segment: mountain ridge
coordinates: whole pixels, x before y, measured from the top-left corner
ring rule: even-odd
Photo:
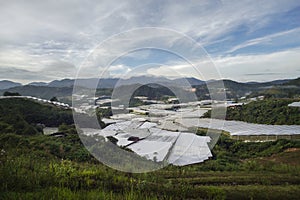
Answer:
[[[195,88],[196,95],[201,99],[209,98],[209,92],[207,87],[207,83],[211,87],[217,86],[220,90],[223,84],[228,99],[233,99],[247,96],[250,97],[261,96],[282,98],[300,95],[300,78],[292,79],[280,80],[258,83],[260,82],[254,82],[246,83],[234,81],[229,79],[219,80],[211,80],[206,82],[192,77],[175,79],[169,79],[162,77],[139,77],[124,79],[111,78],[107,79],[100,79],[99,83],[97,79],[77,79],[79,80],[69,79],[55,80],[47,84],[43,82],[34,82],[30,84],[24,85],[16,83],[16,87],[7,87],[4,89],[0,89],[0,96],[6,91],[13,92],[17,92],[22,95],[34,96],[49,99],[55,96],[59,98],[68,98],[68,104],[71,100],[74,82],[80,88],[84,88],[88,90],[97,88],[97,95],[110,95],[114,88],[122,86],[129,86],[135,84],[144,85],[153,83],[170,88],[174,87],[188,89],[186,86]],[[222,81],[221,85],[218,83]]]
[[[15,82],[8,80],[1,80],[0,83],[0,90],[4,89],[8,89],[14,87],[20,86],[23,84]]]

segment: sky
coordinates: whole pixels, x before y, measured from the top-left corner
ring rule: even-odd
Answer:
[[[145,27],[157,27],[161,29],[171,30],[191,39],[203,48],[203,54],[207,54],[217,71],[218,75],[207,75],[202,78],[207,80],[217,78],[230,79],[243,82],[252,81],[268,81],[278,79],[287,79],[300,77],[300,2],[296,0],[266,0],[257,2],[244,0],[221,1],[215,0],[193,0],[181,1],[177,0],[153,1],[129,0],[125,1],[107,0],[103,1],[95,0],[86,1],[68,0],[57,1],[47,0],[41,1],[37,0],[21,1],[21,0],[0,1],[0,80],[10,80],[23,83],[41,81],[48,82],[55,79],[72,78],[76,77],[90,56],[102,43],[119,34],[128,31]],[[188,63],[172,53],[150,49],[140,49],[120,57],[112,63],[108,69],[103,74],[104,66],[94,62],[95,71],[90,70],[90,77],[112,77],[133,76],[144,70],[146,74],[160,76],[193,76]],[[178,40],[170,38],[167,30],[165,35],[144,31],[142,35],[134,36],[130,39],[121,38],[116,42],[99,52],[99,57],[105,59],[110,56],[110,52],[120,51],[125,47],[145,47],[144,39],[150,40],[157,44],[173,46],[178,44]],[[136,70],[140,66],[149,66],[149,63],[155,63],[156,68],[144,68]],[[207,69],[213,65],[204,65],[201,60],[192,60]],[[188,46],[182,45],[178,51],[189,52]]]

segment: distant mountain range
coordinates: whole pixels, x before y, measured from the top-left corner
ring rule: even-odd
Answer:
[[[0,80],[0,90],[7,89],[14,87],[22,86],[22,84],[20,83],[18,83],[6,80],[2,80],[1,82]]]
[[[33,83],[29,83],[28,85],[35,86],[48,86],[48,83],[44,82],[31,82]]]
[[[69,79],[55,80],[48,83],[44,82],[33,82],[26,85],[35,86],[56,87],[58,88],[73,87],[76,80],[76,85],[79,86],[89,88],[95,88],[96,85],[98,89],[99,88],[112,88],[116,86],[126,85],[139,84],[160,83],[166,85],[172,85],[177,84],[175,85],[183,84],[181,85],[188,83],[192,85],[201,85],[205,83],[205,81],[199,80],[195,78],[180,78],[172,80],[164,77],[148,76],[140,76],[136,77],[132,77],[128,79],[109,78],[99,79],[95,78],[85,79],[79,79],[75,80],[73,79]],[[5,89],[13,88],[14,87],[21,86],[23,84],[10,81],[0,81],[0,90]]]
[[[141,76],[137,77],[132,77],[128,79],[107,78],[99,80],[95,78],[87,79],[80,79],[76,80],[72,79],[55,80],[48,83],[42,82],[35,82],[25,85],[6,80],[0,82],[0,96],[6,91],[17,92],[23,95],[29,95],[48,99],[54,96],[61,98],[68,98],[70,102],[73,89],[75,83],[82,88],[86,88],[88,89],[97,87],[97,95],[108,95],[112,92],[112,88],[122,86],[126,91],[126,86],[137,84],[142,85],[153,83],[167,87],[180,87],[184,88],[188,82],[194,88],[196,89],[196,95],[202,99],[209,98],[209,92],[205,81],[199,80],[195,78],[188,78],[170,79],[163,77],[149,76]],[[279,97],[291,97],[300,95],[300,78],[295,79],[278,80],[267,82],[249,82],[243,83],[230,80],[222,80],[226,91],[227,98],[233,99],[234,98],[239,98],[243,96],[254,96],[261,95]],[[221,80],[211,80],[207,82],[212,86]]]

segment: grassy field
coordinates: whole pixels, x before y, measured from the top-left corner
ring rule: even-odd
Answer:
[[[244,143],[232,140],[223,135],[213,151],[214,157],[204,163],[182,167],[169,166],[165,168],[151,173],[133,174],[116,171],[105,166],[96,160],[83,148],[77,135],[71,134],[64,138],[58,138],[42,135],[26,136],[11,134],[0,134],[0,149],[1,153],[0,162],[0,199],[299,199],[300,191],[300,143],[295,141],[280,140],[275,142],[259,143]]]

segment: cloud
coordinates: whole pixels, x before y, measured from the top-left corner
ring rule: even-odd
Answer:
[[[255,55],[241,55],[221,57],[217,57],[213,58],[214,62],[224,78],[229,78],[241,81],[246,81],[251,79],[251,81],[265,81],[277,79],[282,77],[282,75],[287,78],[296,78],[300,76],[300,74],[294,72],[299,71],[300,67],[300,48],[291,49],[272,53],[257,54]],[[266,76],[267,77],[263,77],[262,74]],[[248,78],[250,74],[251,78]]]
[[[5,80],[7,79],[19,82],[24,83],[24,77],[26,77],[26,82],[37,81],[43,81],[48,80],[48,81],[52,80],[42,74],[37,72],[33,72],[28,70],[15,68],[14,67],[4,68],[0,67],[0,79],[4,79]]]
[[[286,30],[280,30],[275,33],[266,32],[260,37],[244,41],[239,41],[235,34],[243,29],[243,34],[252,34],[258,32],[268,25],[276,23],[274,17],[298,7],[300,3],[296,0],[276,1],[269,0],[258,3],[251,1],[228,1],[214,0],[192,1],[167,0],[162,2],[152,1],[139,1],[135,0],[123,1],[112,0],[108,1],[93,1],[83,2],[79,0],[68,0],[57,2],[49,0],[40,1],[34,0],[30,2],[10,0],[1,2],[0,13],[1,30],[0,35],[0,67],[7,72],[9,68],[29,71],[23,75],[23,82],[31,80],[30,71],[34,75],[39,72],[45,79],[52,78],[58,79],[73,76],[91,50],[112,35],[138,27],[160,27],[173,29],[191,37],[206,47],[210,45],[217,45],[218,56],[226,59],[225,54],[256,45],[267,44],[270,40],[278,45],[285,44],[284,40],[289,38],[289,44],[293,43],[293,38],[289,37],[292,33],[297,38],[298,29],[294,25]],[[104,60],[123,49],[125,45],[129,46],[134,43],[142,46],[158,36],[154,34],[144,35],[133,40],[119,40],[107,47],[102,53]],[[166,45],[172,46],[176,41],[166,35],[158,41]],[[87,75],[101,74],[104,69],[97,65],[98,69],[87,71]],[[135,53],[135,58],[151,58],[151,54],[144,53],[139,55]],[[116,75],[129,69],[120,69],[110,73]],[[230,43],[230,52],[226,52],[225,43]],[[129,67],[129,63],[117,63]],[[292,23],[283,17],[287,24]],[[164,64],[168,65],[170,61],[166,60]],[[186,50],[182,45],[182,51]]]
[[[112,65],[114,66],[110,66],[108,69],[108,72],[110,77],[115,77],[126,76],[127,73],[131,71],[131,68],[129,66],[121,65]]]
[[[299,67],[300,59],[300,48],[286,50],[272,53],[268,53],[252,55],[242,55],[219,57],[212,57],[212,63],[207,60],[200,60],[193,62],[194,66],[188,63],[179,62],[177,63],[170,63],[167,65],[163,65],[150,68],[147,70],[147,74],[159,76],[178,77],[189,77],[193,76],[202,80],[219,79],[221,78],[226,79],[231,79],[239,81],[268,81],[284,77],[287,78],[295,78],[300,77],[300,65]],[[217,70],[212,70],[213,67],[213,62]]]
[[[294,29],[280,32],[272,34],[266,36],[253,39],[249,40],[231,48],[227,53],[231,53],[244,48],[251,46],[265,44],[267,43],[271,45],[279,45],[279,42],[282,46],[282,43],[286,43],[291,42],[289,43],[294,43],[297,41],[299,41],[300,28],[296,28]],[[278,41],[280,40],[284,40],[283,41]]]
[[[281,74],[283,73],[271,73],[265,72],[267,73],[251,73],[243,74],[246,76],[272,76]]]
[[[33,80],[45,81],[67,77],[75,77],[76,67],[72,63],[65,61],[61,60],[58,55],[48,53],[44,54],[35,54],[31,51],[27,52],[27,50],[17,49],[11,49],[0,52],[0,64],[1,78],[4,78],[19,81],[23,83],[27,83]]]
[[[43,66],[40,71],[42,73],[47,74],[47,77],[54,79],[56,79],[64,77],[75,77],[77,69],[76,68],[73,64],[68,62],[59,60],[54,60],[56,61],[52,61]]]

